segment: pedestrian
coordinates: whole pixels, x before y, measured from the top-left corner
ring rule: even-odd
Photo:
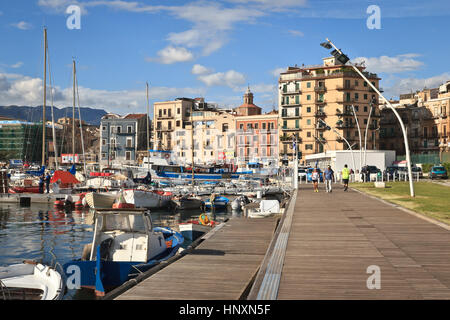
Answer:
[[[347,166],[347,164],[345,164],[343,169],[342,172],[342,180],[344,184],[344,191],[347,191],[348,187],[349,179],[350,175],[350,171]]]
[[[39,180],[39,193],[42,194],[44,193],[43,186],[44,188],[44,176],[41,176]]]
[[[314,168],[314,169],[311,175],[311,179],[313,183],[313,188],[314,192],[319,192],[318,187],[318,181],[320,177],[317,168]]]
[[[332,193],[332,183],[334,180],[334,171],[332,170],[330,165],[328,165],[328,166],[324,173],[325,177],[326,188],[326,192]]]
[[[45,182],[47,194],[50,193],[50,183],[51,177],[49,173],[47,173],[47,176],[45,178]]]

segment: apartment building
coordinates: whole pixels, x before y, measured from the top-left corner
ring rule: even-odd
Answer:
[[[136,163],[138,151],[147,150],[147,114],[129,114],[125,116],[110,113],[102,117],[100,127],[100,165],[105,165],[109,166],[114,164],[118,165],[125,164],[133,165]]]
[[[173,151],[175,156],[180,164],[191,165],[193,160],[196,165],[204,165],[234,163],[235,153],[235,125],[234,114],[228,110],[219,109],[216,104],[206,103],[204,98],[179,98],[173,101],[161,102],[155,103],[155,133],[157,149],[162,150]]]
[[[401,117],[407,131],[410,150],[411,154],[426,154],[442,152],[448,152],[450,148],[448,136],[448,131],[450,127],[450,119],[448,115],[450,111],[450,81],[448,81],[438,88],[426,89],[413,93],[401,94],[399,101],[390,101]],[[397,119],[393,112],[385,106],[381,106],[380,137],[380,147],[383,149],[389,149],[396,150],[398,155],[404,155],[405,152],[402,132]]]
[[[298,143],[299,161],[304,164],[306,155],[324,152],[328,150],[345,150],[349,148],[342,136],[351,144],[353,149],[360,149],[360,142],[358,124],[362,137],[362,147],[364,147],[365,130],[368,126],[368,138],[367,149],[378,149],[379,141],[379,135],[378,131],[380,115],[378,108],[378,95],[351,67],[343,65],[333,57],[323,59],[323,65],[289,67],[286,71],[281,73],[279,79],[279,110],[280,140],[279,153],[281,158],[292,160],[294,156],[292,142],[296,139]],[[365,67],[359,64],[358,67],[376,88],[382,91],[378,86],[380,78],[375,74],[364,71]],[[369,124],[369,112],[371,115]]]

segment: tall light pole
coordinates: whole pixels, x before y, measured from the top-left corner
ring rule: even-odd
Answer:
[[[364,75],[358,68],[349,61],[350,59],[327,38],[326,37],[326,42],[320,44],[327,49],[334,47],[335,50],[332,51],[332,53],[336,58],[340,62],[344,65],[348,62],[348,63],[366,82],[379,96],[381,96],[391,110],[393,111],[399,122],[402,130],[404,141],[405,149],[409,180],[410,192],[411,197],[415,197],[412,174],[411,165],[410,153],[408,139],[405,127],[403,122],[399,114],[391,104],[380,92]]]
[[[328,130],[332,130],[342,139],[346,142],[351,152],[353,167],[356,170],[355,160],[353,151],[352,147],[348,141],[348,140],[343,137],[335,128],[330,126],[325,122],[321,119],[318,120],[325,125],[327,129]]]
[[[362,140],[360,127],[357,115],[356,116],[356,111],[354,106],[352,103],[352,108],[356,122],[357,128],[358,126],[359,140],[360,158],[360,162],[359,171],[361,174],[362,166]]]
[[[297,142],[297,136],[298,135],[294,134],[295,138],[294,143],[294,148],[293,148],[295,153],[294,162],[294,176],[293,174],[294,180],[294,189],[298,189],[298,159]]]
[[[370,108],[369,115],[365,131],[365,135],[364,150],[364,163],[365,167],[367,165],[366,161],[366,157],[367,153],[366,154],[367,146],[367,141],[368,129],[370,125],[371,113],[372,115],[373,107],[373,102],[370,103]]]

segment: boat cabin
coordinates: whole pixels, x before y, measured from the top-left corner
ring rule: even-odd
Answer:
[[[149,210],[143,209],[99,209],[96,211],[94,235],[90,260],[95,260],[99,247],[102,260],[118,262],[146,262],[150,259],[160,254],[166,250],[166,243],[162,232],[154,232],[151,218]]]

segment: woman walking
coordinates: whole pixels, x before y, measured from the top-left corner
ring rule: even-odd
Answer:
[[[318,181],[320,177],[318,172],[316,168],[315,167],[312,173],[311,178],[311,179],[313,183],[313,186],[314,192],[319,192],[318,187]]]

